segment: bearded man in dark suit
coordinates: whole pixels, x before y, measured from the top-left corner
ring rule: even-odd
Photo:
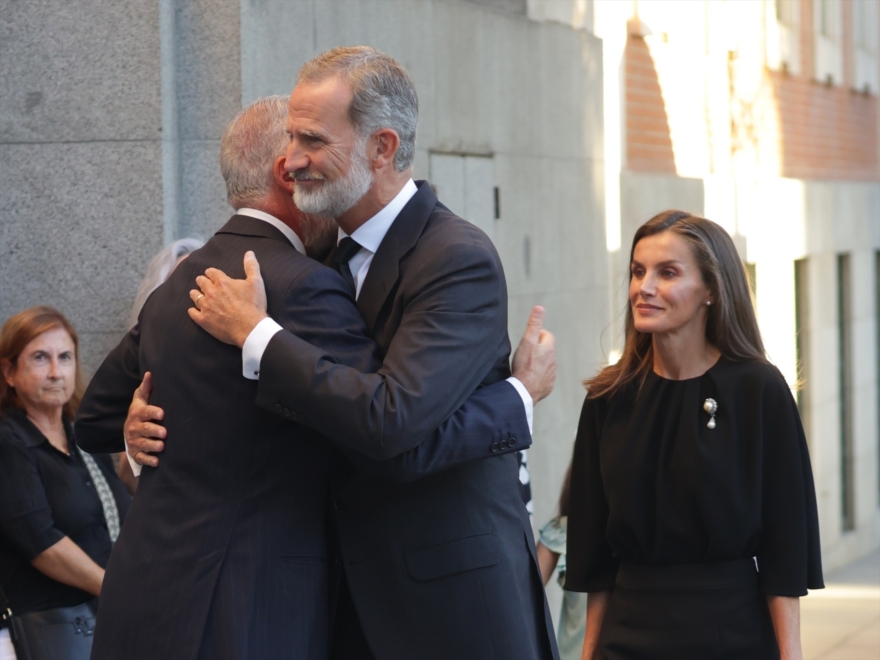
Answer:
[[[510,378],[506,285],[500,260],[488,237],[440,204],[428,184],[411,180],[418,109],[417,95],[408,74],[393,58],[366,46],[328,50],[303,66],[290,99],[287,126],[290,141],[285,167],[295,180],[295,200],[300,209],[337,218],[339,243],[330,257],[345,278],[381,354],[382,368],[371,374],[341,363],[323,348],[283,328],[258,303],[261,285],[258,276],[236,281],[215,269],[198,278],[190,316],[213,336],[242,348],[245,373],[259,380],[258,404],[280,412],[352,449],[377,459],[389,459],[420,446],[425,435],[482,388],[493,387],[492,409],[525,423],[534,402],[547,394],[546,384]],[[493,460],[469,462],[406,484],[395,484],[356,469],[335,478],[331,488],[344,576],[334,637],[338,658],[495,658],[499,660],[558,657],[528,519],[521,497],[516,457],[508,453]],[[540,359],[543,350],[552,348],[552,338],[534,331],[527,359]],[[487,456],[515,446],[522,434],[508,434],[486,443]]]

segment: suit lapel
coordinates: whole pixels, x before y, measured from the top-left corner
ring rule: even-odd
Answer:
[[[253,217],[241,215],[235,215],[220,229],[215,233],[220,234],[229,234],[243,236],[268,238],[280,241],[287,245],[293,247],[285,235],[279,230],[267,222]]]
[[[357,305],[369,329],[373,329],[380,310],[398,278],[400,261],[415,245],[438,201],[427,182],[417,181],[418,190],[397,216],[382,241],[374,257],[357,301]]]

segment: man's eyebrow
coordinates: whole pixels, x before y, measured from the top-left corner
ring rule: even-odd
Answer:
[[[295,132],[302,136],[307,137],[323,139],[324,135],[320,132],[315,130],[307,129],[303,129]]]

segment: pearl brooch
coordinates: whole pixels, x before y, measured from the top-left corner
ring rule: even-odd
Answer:
[[[718,404],[715,400],[711,398],[707,398],[704,403],[703,406],[704,411],[710,415],[710,419],[707,424],[707,428],[711,430],[715,428],[716,426],[715,416],[717,412],[718,408]]]

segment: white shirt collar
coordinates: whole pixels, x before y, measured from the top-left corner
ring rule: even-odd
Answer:
[[[419,190],[411,177],[396,196],[381,210],[352,233],[351,237],[363,248],[373,253],[377,251],[387,232],[402,209]],[[337,243],[349,235],[340,228],[338,232]]]
[[[284,234],[284,235],[299,253],[306,255],[306,250],[301,240],[290,227],[277,218],[265,212],[251,208],[245,207],[236,210],[236,214],[250,217],[264,221],[275,227]]]

